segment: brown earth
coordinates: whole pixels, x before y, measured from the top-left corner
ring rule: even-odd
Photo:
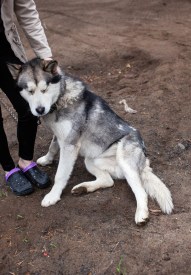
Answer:
[[[135,0],[102,0],[44,1],[36,1],[51,46],[55,57],[64,67],[66,71],[82,78],[100,95],[107,100],[114,110],[140,130],[145,141],[154,170],[165,182],[171,190],[175,206],[174,213],[168,216],[151,211],[149,223],[144,227],[138,228],[134,222],[134,217],[136,205],[134,195],[125,181],[115,181],[115,187],[82,196],[74,196],[69,192],[75,184],[93,178],[85,169],[82,159],[78,160],[68,186],[63,193],[61,201],[54,206],[42,209],[40,202],[48,190],[39,190],[27,197],[16,197],[5,185],[1,171],[0,214],[0,274],[26,274],[42,275],[57,274],[71,275],[80,274],[84,275],[141,274],[191,274],[191,128],[190,124],[191,118],[191,28],[191,2],[184,0]],[[17,162],[16,124],[4,108],[5,124],[12,154]],[[38,133],[35,154],[35,160],[47,151],[51,135],[41,124]],[[137,114],[128,114],[118,102],[124,98],[132,108],[137,110]],[[52,166],[45,168],[53,180],[57,165],[57,160]],[[152,211],[159,208],[150,199],[149,206]],[[28,55],[33,55],[27,44]]]

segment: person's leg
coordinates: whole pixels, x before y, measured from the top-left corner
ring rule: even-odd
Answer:
[[[31,183],[25,176],[19,168],[16,168],[13,160],[10,154],[10,153],[6,136],[3,125],[3,120],[1,110],[0,108],[0,159],[0,163],[2,167],[5,172],[5,178],[8,185],[16,195],[27,195],[33,192],[35,190],[34,189]],[[14,93],[13,84],[14,80],[7,77],[7,71],[6,71],[4,66],[2,60],[0,60],[0,72],[2,76],[4,77],[0,79],[0,87],[3,91],[5,85],[3,84],[7,83],[7,87],[12,89],[13,95]]]
[[[0,72],[3,72],[4,78],[0,81],[0,85],[2,90],[7,96],[18,114],[17,136],[19,144],[19,166],[24,169],[32,161],[33,157],[35,140],[36,136],[37,128],[37,117],[33,116],[29,109],[28,103],[22,98],[16,85],[16,83],[8,69],[7,65],[3,61],[0,64]]]

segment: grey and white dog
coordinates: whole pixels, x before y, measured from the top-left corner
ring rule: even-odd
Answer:
[[[116,114],[107,104],[103,99],[91,92],[83,82],[72,77],[65,75],[58,65],[56,61],[49,62],[46,66],[40,59],[34,59],[23,65],[18,77],[18,84],[22,96],[29,104],[31,112],[36,116],[42,116],[47,126],[52,130],[54,135],[47,154],[37,160],[37,163],[43,166],[51,164],[56,154],[60,151],[59,163],[55,178],[55,182],[51,190],[43,199],[41,205],[45,207],[53,205],[59,201],[63,190],[66,186],[71,174],[76,160],[79,154],[85,158],[85,166],[90,173],[95,176],[96,180],[88,182],[83,182],[73,187],[72,194],[80,194],[84,192],[93,192],[97,189],[111,187],[114,183],[113,179],[126,179],[136,197],[137,207],[135,215],[135,221],[138,225],[146,223],[149,217],[148,204],[148,195],[155,199],[164,213],[170,214],[173,209],[173,205],[170,191],[160,179],[153,173],[148,159],[145,155],[145,150],[144,143],[139,132]]]

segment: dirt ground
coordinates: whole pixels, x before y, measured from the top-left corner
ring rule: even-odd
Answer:
[[[135,0],[98,0],[48,1],[38,0],[36,3],[55,57],[64,67],[66,71],[82,78],[95,92],[103,97],[117,113],[142,132],[155,173],[161,177],[171,190],[175,206],[174,213],[168,216],[152,212],[159,207],[149,199],[150,221],[145,227],[137,227],[134,222],[134,217],[136,206],[134,195],[125,181],[115,181],[115,187],[80,196],[73,196],[70,192],[74,185],[93,178],[85,169],[83,160],[79,158],[68,186],[63,193],[61,201],[54,206],[42,209],[40,202],[48,190],[38,190],[28,197],[17,197],[6,187],[1,169],[0,214],[0,274],[50,275],[48,274],[66,275],[161,274],[191,274],[191,122],[191,17],[191,1],[181,0]],[[16,125],[8,112],[3,107],[5,126],[8,134],[10,147],[16,163],[17,155]],[[47,151],[51,134],[42,124],[39,128],[35,152],[35,160]],[[125,113],[123,105],[118,104],[121,99],[126,99],[130,107],[137,110],[136,114]],[[53,181],[58,161],[45,168]],[[28,56],[33,56],[30,48],[26,44]]]

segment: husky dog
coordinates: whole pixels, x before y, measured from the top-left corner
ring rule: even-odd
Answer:
[[[29,104],[32,114],[36,116],[42,116],[47,126],[52,130],[54,135],[47,154],[37,160],[37,163],[43,166],[51,164],[56,154],[60,151],[59,163],[55,178],[55,182],[51,190],[43,199],[41,204],[44,208],[53,205],[59,201],[63,190],[66,186],[71,174],[76,160],[79,154],[85,158],[85,165],[87,169],[96,179],[93,181],[83,182],[73,187],[71,192],[74,194],[93,192],[97,189],[111,187],[114,183],[113,179],[126,179],[135,195],[137,206],[135,217],[135,222],[139,225],[144,224],[149,220],[148,201],[148,195],[155,199],[164,213],[170,214],[173,209],[173,204],[170,192],[163,182],[153,173],[148,159],[145,154],[145,147],[139,131],[134,128],[116,114],[107,104],[102,98],[91,92],[85,84],[81,81],[65,74],[60,68],[56,61],[49,62],[46,66],[40,59],[33,59],[22,66],[17,83],[20,88],[20,92],[23,97]]]

